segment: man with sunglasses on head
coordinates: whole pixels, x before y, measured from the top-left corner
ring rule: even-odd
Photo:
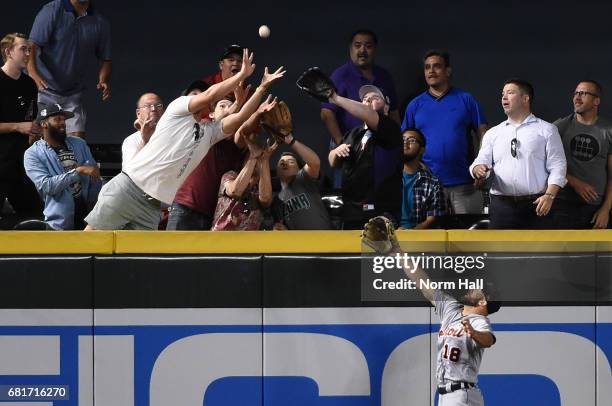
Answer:
[[[565,151],[567,162],[567,186],[559,192],[555,212],[555,226],[560,229],[600,229],[608,227],[610,211],[612,207],[612,124],[607,120],[599,116],[599,106],[601,102],[601,86],[595,80],[582,80],[577,85],[573,95],[574,113],[558,120],[554,123],[559,129]]]
[[[490,228],[499,229],[548,229],[553,228],[550,212],[557,194],[566,183],[566,161],[560,136],[557,127],[534,116],[531,112],[534,95],[533,87],[526,81],[519,79],[510,79],[505,82],[502,92],[502,106],[508,119],[487,131],[483,139],[479,154],[470,167],[470,174],[476,179],[483,179],[492,176],[490,215]]]
[[[426,145],[426,139],[419,129],[409,128],[403,132],[403,185],[402,208],[399,229],[426,229],[435,227],[437,218],[447,214],[446,203],[444,196],[444,190],[440,181],[423,163],[421,159],[425,151]]]
[[[369,219],[378,215],[384,215],[391,218],[395,221],[399,218],[401,202],[401,170],[401,153],[402,140],[398,124],[389,116],[390,106],[389,99],[380,88],[372,85],[364,85],[359,90],[361,103],[341,96],[335,92],[329,97],[330,102],[362,120],[362,124],[353,128],[344,135],[343,142],[329,153],[328,158],[331,168],[342,168],[342,196],[343,200],[342,217],[344,229],[360,229]]]
[[[124,139],[122,146],[122,167],[131,161],[134,156],[147,144],[150,139],[163,112],[163,103],[161,99],[157,94],[151,93],[145,93],[137,100],[136,115],[136,119],[134,123],[134,127],[137,131]]]

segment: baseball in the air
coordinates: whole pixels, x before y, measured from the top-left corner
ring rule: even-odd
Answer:
[[[270,28],[266,25],[262,25],[261,27],[260,25],[258,32],[260,37],[265,39],[269,37],[271,33]]]

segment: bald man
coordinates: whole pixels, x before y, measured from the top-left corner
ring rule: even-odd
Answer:
[[[122,168],[147,144],[155,129],[157,124],[164,111],[164,107],[160,97],[153,93],[144,93],[138,100],[136,106],[136,119],[133,125],[137,131],[125,138],[122,147]]]

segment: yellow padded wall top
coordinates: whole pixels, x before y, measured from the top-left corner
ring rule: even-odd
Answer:
[[[43,231],[7,231],[5,232],[0,232],[0,254],[6,255],[9,254],[80,254],[112,254],[114,250],[114,232],[110,231],[82,232],[84,231],[63,231],[59,232]]]
[[[116,254],[130,253],[165,254],[231,254],[250,253],[265,254],[276,253],[299,254],[322,253],[345,253],[350,254],[361,253],[360,231],[288,231],[198,232],[172,232],[158,233],[131,231],[118,231],[116,235]],[[446,232],[442,230],[429,230],[416,232],[399,232],[398,238],[408,241],[414,241],[414,246],[421,250],[430,252],[444,250],[446,239]]]
[[[58,232],[41,231],[0,231],[0,255],[61,254],[270,254],[326,254],[335,253],[358,254],[362,252],[360,241],[360,231],[304,231],[218,232],[97,231],[93,232],[71,231]],[[612,252],[612,230],[568,231],[546,231],[442,230],[406,231],[396,232],[402,247],[406,252],[520,252],[525,253],[542,252]]]

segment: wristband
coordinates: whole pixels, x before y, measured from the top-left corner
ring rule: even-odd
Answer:
[[[295,137],[292,137],[292,139],[288,144],[288,146],[293,146],[293,144],[297,141]]]

